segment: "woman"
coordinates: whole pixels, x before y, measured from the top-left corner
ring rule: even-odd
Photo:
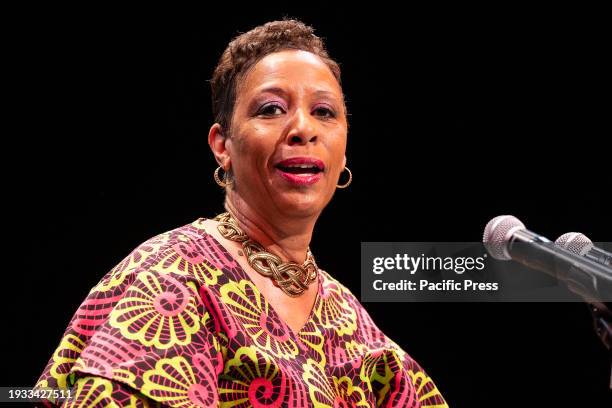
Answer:
[[[156,402],[176,407],[207,406],[387,406],[392,407],[447,406],[434,384],[414,360],[377,328],[365,310],[348,290],[316,265],[309,247],[315,223],[337,188],[349,186],[352,176],[346,166],[347,121],[338,65],[329,58],[321,41],[309,27],[292,19],[265,24],[235,38],[224,52],[211,80],[215,122],[207,138],[218,165],[213,178],[226,190],[226,212],[212,219],[202,219],[147,240],[102,279],[78,310],[37,386],[71,388],[77,403],[86,406],[126,405],[145,406]],[[343,171],[347,174],[344,185],[337,184]]]

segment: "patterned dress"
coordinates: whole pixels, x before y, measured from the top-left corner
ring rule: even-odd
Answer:
[[[202,217],[192,223],[149,239],[134,250],[96,285],[78,309],[38,382],[39,387],[70,388],[74,399],[62,402],[66,406],[89,407],[93,406],[250,407],[448,407],[435,384],[416,362],[378,329],[357,299],[343,286],[324,272],[320,272],[319,287],[312,313],[297,335],[282,321],[244,271],[223,246],[205,230]]]

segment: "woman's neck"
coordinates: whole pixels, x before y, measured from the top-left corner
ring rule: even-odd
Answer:
[[[307,252],[312,236],[316,217],[300,219],[287,219],[281,216],[275,216],[273,222],[255,208],[251,206],[237,194],[228,194],[225,204],[226,209],[230,211],[236,220],[239,226],[248,237],[262,245],[266,250],[275,254],[285,261],[293,261],[301,264],[305,261]]]

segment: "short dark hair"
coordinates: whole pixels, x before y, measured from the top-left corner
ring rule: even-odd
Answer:
[[[337,81],[341,85],[341,74],[339,64],[330,58],[325,47],[322,39],[314,34],[314,29],[300,21],[292,19],[287,19],[266,23],[238,36],[231,41],[223,53],[215,69],[211,80],[212,98],[212,109],[215,122],[219,123],[227,133],[229,130],[236,100],[236,91],[238,83],[253,65],[266,56],[272,53],[285,50],[301,50],[310,52],[320,57],[330,69]]]

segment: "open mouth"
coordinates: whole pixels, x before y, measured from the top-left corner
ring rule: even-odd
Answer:
[[[282,171],[287,173],[294,174],[308,174],[306,175],[317,174],[323,171],[318,166],[310,165],[295,165],[287,166],[277,165],[276,167]]]
[[[321,160],[310,158],[302,158],[298,157],[281,161],[275,166],[279,171],[280,175],[288,181],[292,183],[301,185],[314,183],[320,179],[324,170],[324,164]]]

